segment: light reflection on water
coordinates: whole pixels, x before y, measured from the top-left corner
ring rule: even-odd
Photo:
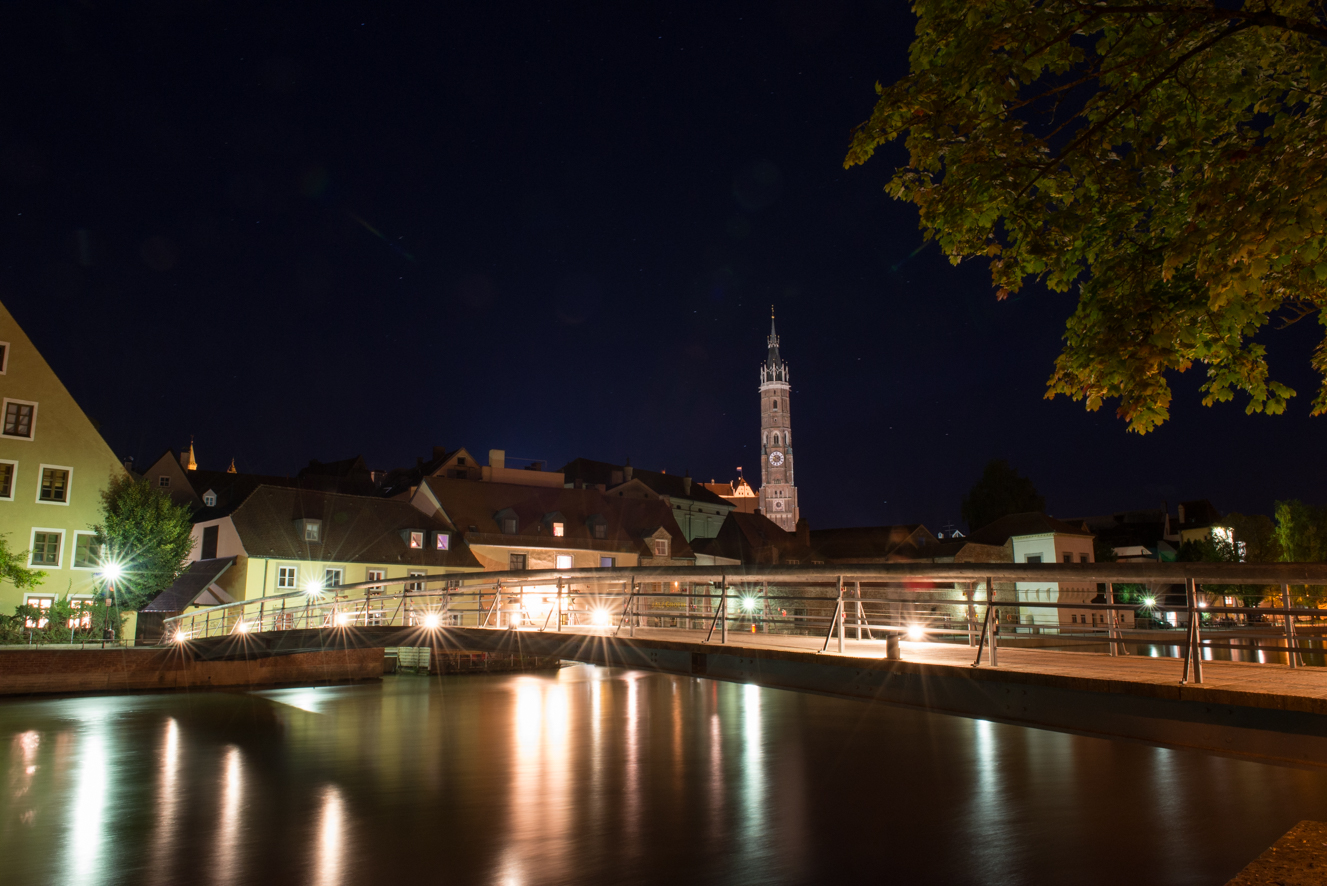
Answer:
[[[1221,883],[1299,819],[1327,817],[1327,774],[702,679],[576,666],[554,673],[489,677],[395,678],[383,684],[267,691],[0,702],[0,746],[7,778],[0,804],[0,881],[6,884],[451,882],[524,885],[565,883],[795,883],[863,881],[993,883]]]

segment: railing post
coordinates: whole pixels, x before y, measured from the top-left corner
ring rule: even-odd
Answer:
[[[770,617],[768,593],[769,585],[768,579],[762,583],[762,596],[763,600],[762,609],[762,633],[769,633],[769,627]]]
[[[991,624],[990,651],[990,662],[992,667],[998,667],[998,645],[1000,620],[998,610],[994,603],[995,591],[992,577],[988,577],[988,601],[993,613]]]
[[[846,615],[844,603],[844,590],[843,577],[839,575],[838,582],[838,603],[835,616],[837,624],[838,644],[838,651],[841,655],[845,650],[845,629]]]
[[[720,608],[721,628],[721,643],[726,645],[728,629],[726,611],[726,600],[727,596],[726,591],[727,587],[726,582],[726,576],[723,576],[722,582]]]
[[[1194,664],[1194,682],[1198,684],[1203,683],[1202,664],[1201,624],[1201,610],[1198,604],[1198,594],[1196,580],[1191,580],[1190,584],[1193,592],[1193,620],[1194,626],[1193,630]]]
[[[966,589],[967,607],[968,635],[969,647],[977,646],[976,628],[975,603],[974,599],[975,593],[975,582],[969,581]]]
[[[557,588],[557,631],[562,632],[563,610],[563,578],[559,576]]]
[[[629,636],[634,638],[636,634],[636,630],[638,619],[635,615],[636,609],[636,595],[638,586],[635,576],[632,577],[630,596],[629,595],[628,604],[631,608],[632,614],[631,618]]]
[[[1287,653],[1290,668],[1298,667],[1297,641],[1295,635],[1294,619],[1290,612],[1291,602],[1288,583],[1282,583],[1282,598],[1285,611],[1284,619]]]
[[[861,600],[860,581],[854,581],[854,594],[856,602],[856,641],[862,640],[862,626],[864,619],[864,612]]]
[[[1119,654],[1117,648],[1119,644],[1115,642],[1118,638],[1117,629],[1117,614],[1115,609],[1111,608],[1107,613],[1109,627],[1108,632],[1108,637],[1109,655],[1116,656]],[[1106,582],[1107,600],[1108,604],[1113,607],[1115,602],[1112,581]]]

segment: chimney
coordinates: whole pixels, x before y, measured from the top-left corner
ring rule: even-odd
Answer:
[[[628,457],[623,470],[624,477],[627,482],[633,479],[633,468]]]
[[[688,496],[691,494],[692,480],[688,473],[682,479],[684,494]]]
[[[796,522],[795,533],[798,544],[806,547],[810,547],[809,526],[808,522],[804,517]]]
[[[134,460],[132,455],[125,457],[122,461],[124,468],[128,471],[132,471],[133,467],[133,462]]]
[[[489,467],[497,469],[505,469],[505,450],[495,449],[489,450]]]
[[[433,459],[438,459],[443,457],[446,453],[446,448],[441,446],[433,446]]]
[[[188,471],[188,463],[189,459],[188,452],[182,450],[179,455],[179,459],[182,469]]]
[[[1185,523],[1185,507],[1183,503],[1182,503],[1177,506],[1178,508],[1178,521],[1181,526]]]

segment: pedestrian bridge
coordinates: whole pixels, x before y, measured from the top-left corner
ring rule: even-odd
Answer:
[[[1327,585],[1325,564],[994,564],[980,566],[893,564],[835,570],[782,567],[744,573],[697,569],[616,569],[415,577],[398,593],[377,592],[382,583],[232,603],[169,619],[163,641],[201,659],[236,659],[370,647],[426,646],[445,651],[517,653],[834,694],[957,714],[1311,765],[1327,765],[1327,686],[1316,609],[1293,605],[1302,585]],[[1205,591],[1206,586],[1271,585],[1282,593],[1252,608]],[[1099,587],[1093,601],[1028,599],[1024,588],[1070,583]],[[1090,625],[1025,626],[1020,609],[1093,613]],[[1179,627],[1144,629],[1145,625],[1177,623]]]

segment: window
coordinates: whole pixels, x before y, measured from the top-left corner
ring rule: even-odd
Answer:
[[[25,628],[43,629],[47,627],[48,621],[45,614],[52,606],[55,600],[54,596],[25,596],[24,605],[36,608],[40,613],[37,618],[29,617],[25,619]]]
[[[321,521],[305,519],[304,522],[304,541],[320,542],[321,538]]]
[[[600,568],[616,568],[616,557],[599,557],[599,564]]]
[[[1042,561],[1042,554],[1029,554],[1025,556],[1025,563],[1033,563],[1040,564]]]
[[[209,489],[203,496],[203,502],[206,507],[215,507],[217,503],[217,496],[215,492]]]
[[[59,568],[61,557],[62,532],[57,530],[38,530],[34,532],[31,553],[31,566],[51,566]]]
[[[449,550],[450,544],[450,534],[446,532],[435,532],[435,549],[439,551],[445,551]]]
[[[73,567],[77,569],[96,569],[100,564],[100,546],[97,542],[94,533],[75,533],[75,553],[73,563]]]
[[[0,499],[12,501],[14,496],[14,482],[17,462],[0,462]]]
[[[294,590],[297,588],[298,576],[298,567],[294,566],[279,566],[277,572],[277,586],[278,590]]]
[[[556,569],[569,569],[573,568],[573,556],[568,554],[569,555],[556,555]]]
[[[777,412],[779,407],[779,402],[777,399],[772,401],[772,409]]]
[[[162,475],[158,477],[158,483],[160,488],[169,488],[171,484],[171,478],[166,475]]]
[[[517,534],[517,521],[515,517],[507,517],[502,520],[502,532],[505,534]]]
[[[71,598],[70,602],[76,610],[73,616],[68,619],[68,627],[73,630],[91,630],[91,608],[94,601],[90,598],[84,597],[82,598]]]
[[[6,399],[4,403],[4,416],[3,435],[23,439],[32,439],[33,436],[37,404],[33,402],[12,400]]]
[[[40,481],[38,492],[38,501],[44,503],[52,503],[67,504],[69,500],[69,483],[72,469],[66,467],[46,466],[41,466]]]
[[[1063,555],[1063,563],[1073,563],[1073,554],[1069,552],[1065,552]]]
[[[1089,563],[1089,555],[1083,552],[1080,556],[1080,563]]]
[[[410,549],[424,549],[425,533],[422,531],[410,531],[408,537],[408,544]]]
[[[323,586],[325,589],[339,587],[343,584],[343,570],[338,568],[327,568],[324,573]]]
[[[527,555],[523,554],[516,554],[514,553],[509,555],[509,571],[521,571],[526,569]]]
[[[458,457],[456,460],[456,464],[459,466],[466,466],[466,457]]]
[[[219,526],[214,525],[203,528],[200,555],[200,559],[207,560],[217,558],[219,535]]]
[[[655,539],[653,542],[653,552],[656,557],[665,557],[669,556],[669,541],[665,539]]]
[[[372,582],[385,580],[385,570],[381,569],[368,569],[366,572],[366,580]],[[381,593],[383,589],[382,586],[377,586],[366,589],[368,593]]]
[[[606,539],[606,524],[602,523],[596,523],[593,528],[593,534],[596,539]]]
[[[405,590],[409,592],[422,592],[424,589],[424,582],[411,582],[406,584]],[[413,570],[408,572],[409,577],[423,577],[426,572]]]
[[[6,374],[7,370],[7,363],[10,347],[8,342],[0,342],[0,375]]]
[[[552,524],[554,537],[564,537],[565,533],[565,528],[563,522],[555,522]]]

